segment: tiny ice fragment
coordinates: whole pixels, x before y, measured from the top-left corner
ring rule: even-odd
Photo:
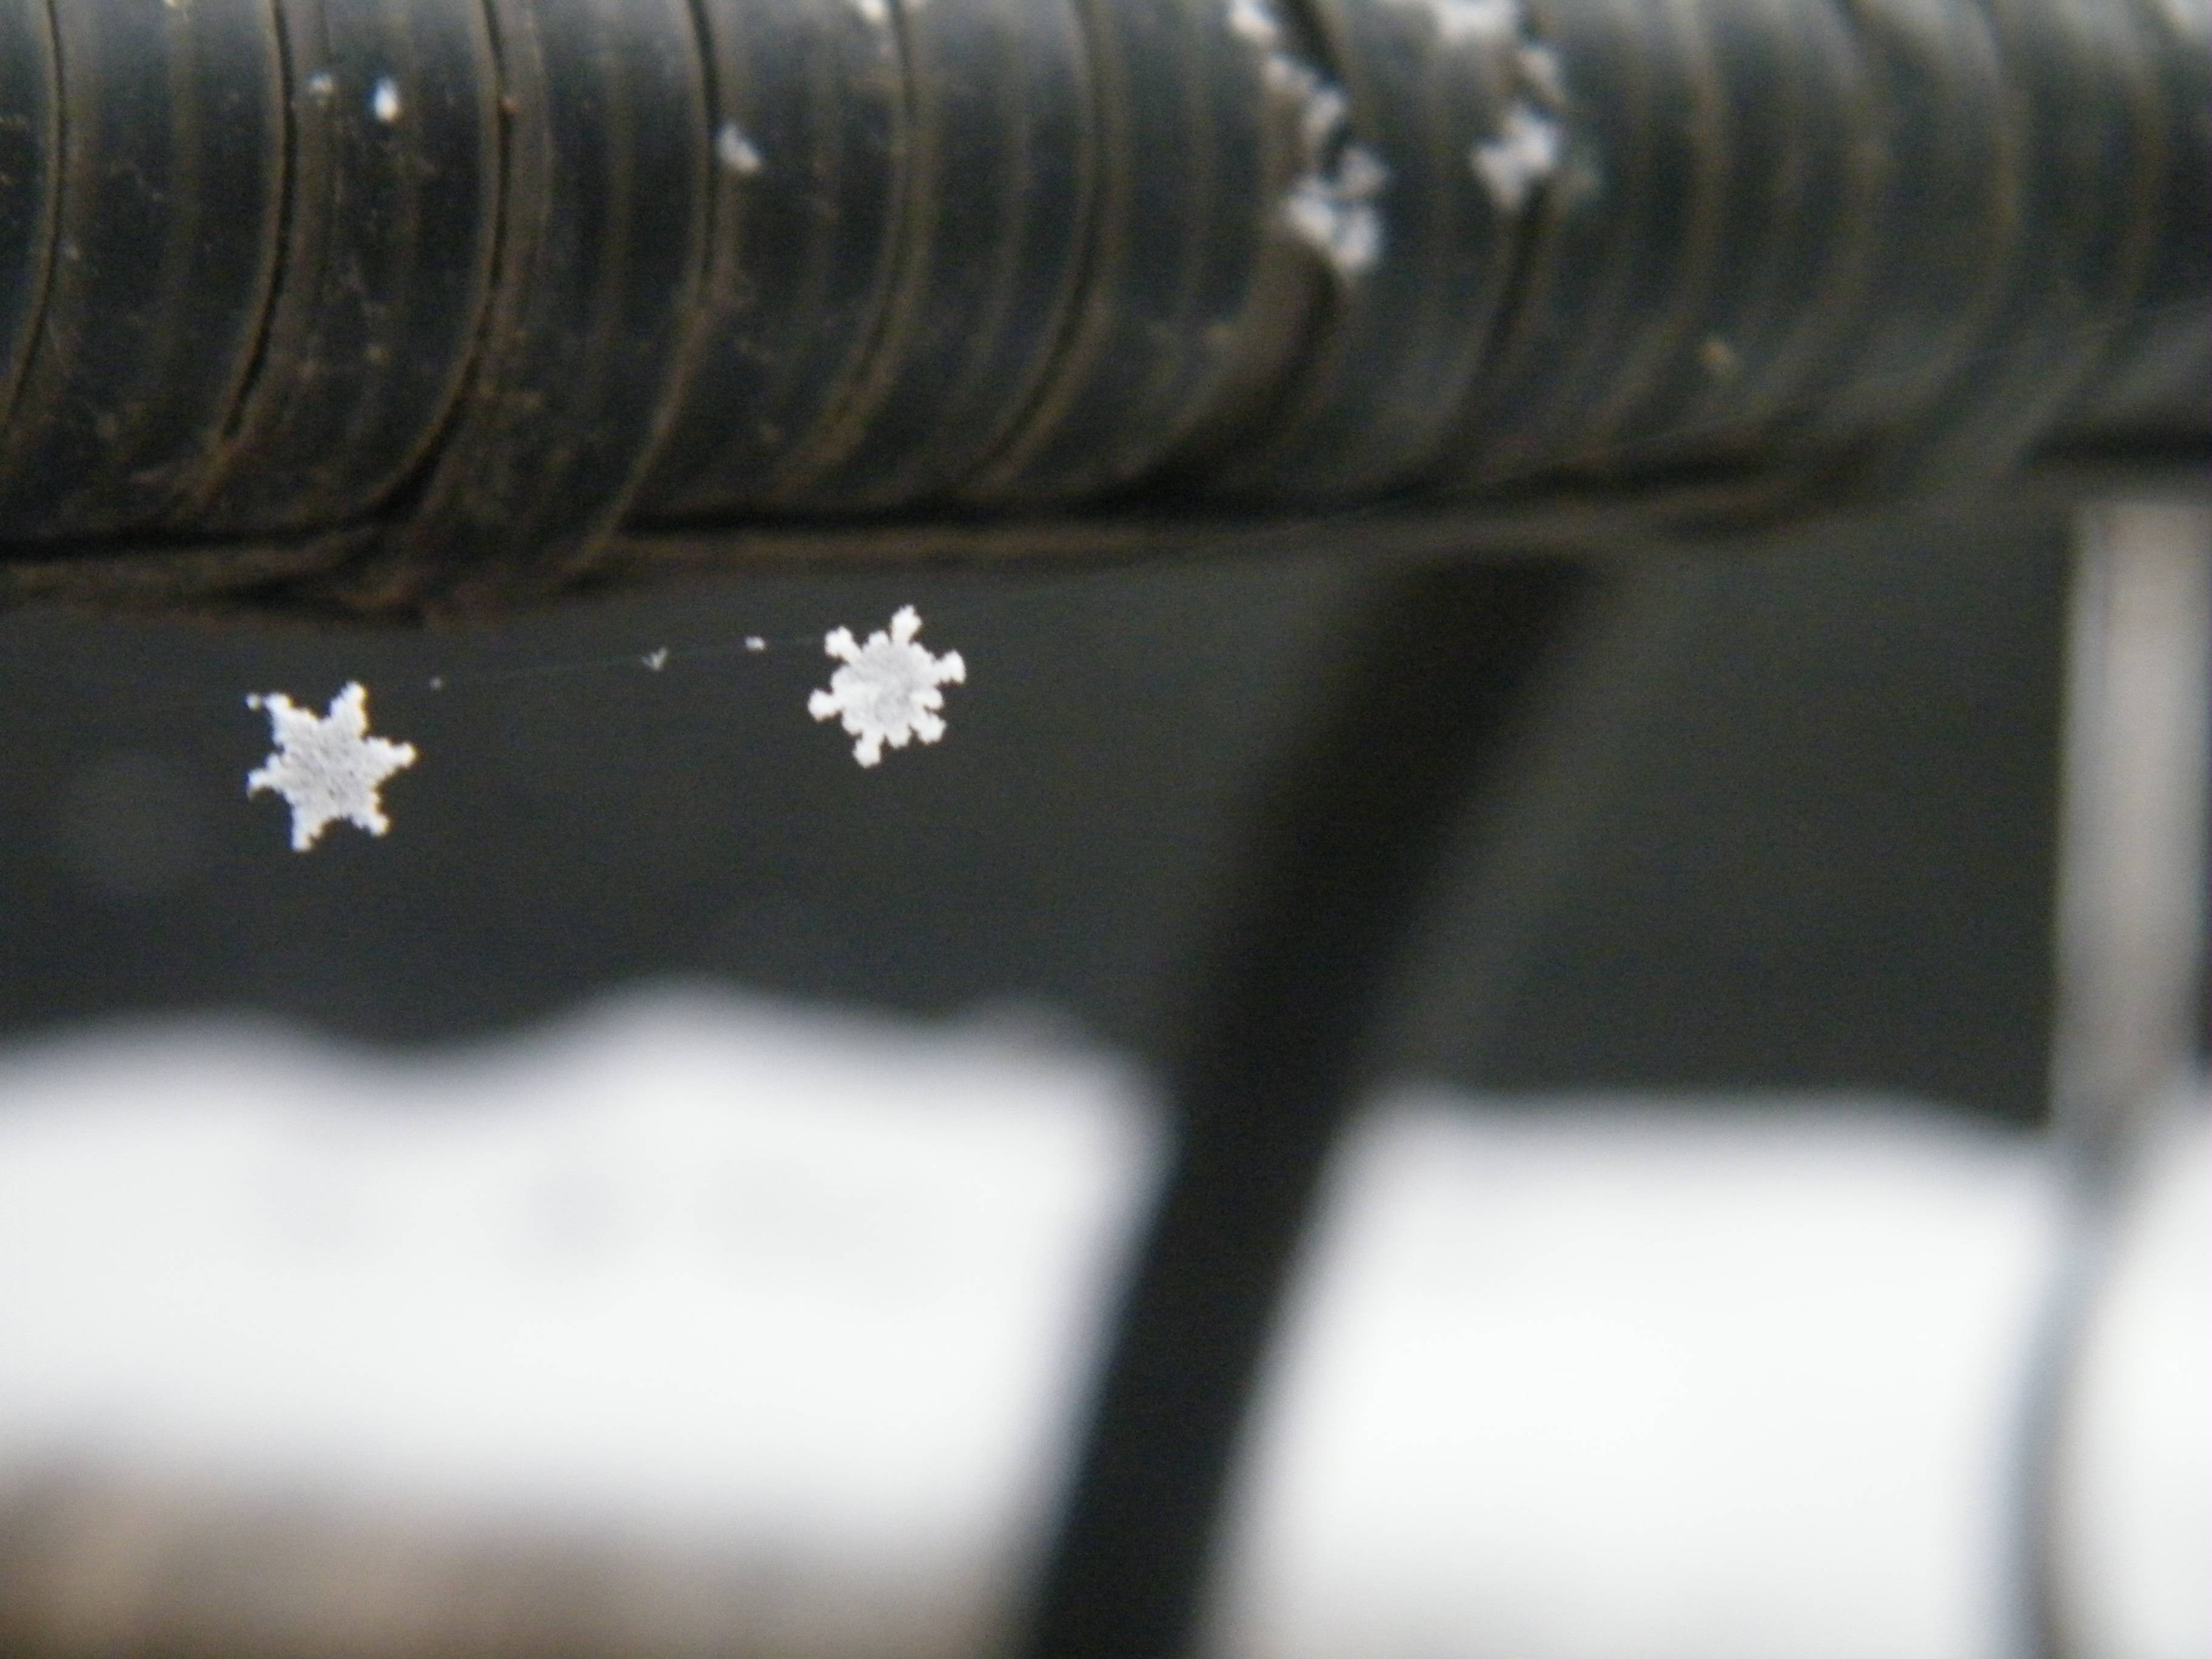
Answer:
[[[394,79],[388,76],[380,77],[375,82],[372,90],[370,103],[371,112],[379,122],[388,125],[398,121],[402,110],[400,95]]]
[[[744,648],[750,653],[759,653],[766,650],[766,641],[760,635],[747,635],[744,641]]]
[[[666,647],[659,647],[641,655],[641,661],[647,669],[657,672],[664,668],[670,657],[670,650]]]
[[[1364,145],[1347,145],[1333,172],[1310,172],[1294,182],[1282,208],[1285,222],[1345,279],[1352,279],[1375,266],[1382,250],[1383,226],[1374,200],[1388,182],[1388,170]]]
[[[275,749],[246,779],[248,798],[272,790],[286,798],[292,812],[291,846],[297,852],[310,850],[327,824],[343,818],[380,837],[390,828],[379,800],[379,786],[394,773],[415,763],[418,753],[412,744],[368,736],[365,690],[352,681],[331,700],[325,716],[296,707],[283,692],[248,695],[246,706],[268,712]]]
[[[1346,128],[1349,109],[1348,101],[1340,89],[1332,85],[1320,84],[1307,95],[1301,114],[1301,141],[1305,152],[1316,166],[1338,135]]]
[[[1516,36],[1522,25],[1521,0],[1413,0],[1429,13],[1439,38],[1448,44],[1479,43],[1484,45],[1499,45]]]
[[[1563,106],[1565,100],[1564,80],[1557,55],[1550,47],[1539,44],[1527,44],[1516,49],[1516,58],[1522,79],[1554,109]]]
[[[1561,133],[1556,120],[1523,102],[1516,102],[1506,114],[1502,131],[1495,137],[1477,143],[1470,152],[1469,161],[1501,212],[1517,212],[1525,204],[1533,186],[1554,174],[1560,159]]]
[[[1279,25],[1269,0],[1228,0],[1227,20],[1231,31],[1262,48],[1272,49],[1277,46],[1280,39]]]
[[[1230,0],[1226,17],[1231,31],[1264,51],[1263,74],[1272,92],[1296,103],[1304,169],[1290,184],[1280,205],[1281,222],[1325,260],[1339,277],[1349,283],[1373,267],[1383,252],[1383,224],[1377,199],[1389,181],[1389,170],[1371,149],[1350,141],[1350,103],[1345,92],[1283,48],[1278,16],[1267,0]]]
[[[749,176],[758,173],[763,167],[763,159],[758,150],[734,120],[725,120],[718,130],[715,141],[715,155],[720,164],[730,173],[742,176]]]
[[[856,738],[854,757],[863,768],[878,764],[884,744],[902,749],[914,738],[934,744],[945,733],[942,684],[965,683],[965,664],[957,651],[936,656],[914,641],[922,621],[910,605],[895,613],[889,631],[872,632],[864,646],[857,643],[849,629],[841,627],[824,636],[824,653],[844,664],[833,672],[829,688],[811,693],[808,710],[817,721],[840,717],[844,731]]]

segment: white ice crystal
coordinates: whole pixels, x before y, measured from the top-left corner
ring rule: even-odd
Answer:
[[[749,176],[758,173],[763,167],[763,156],[750,138],[734,120],[726,120],[718,128],[714,148],[718,162],[726,171],[740,176]]]
[[[1263,52],[1262,72],[1270,88],[1297,104],[1304,169],[1292,182],[1281,204],[1282,222],[1326,261],[1339,278],[1349,283],[1376,265],[1383,248],[1383,225],[1376,199],[1389,181],[1389,170],[1370,149],[1349,140],[1349,106],[1345,93],[1286,50],[1279,19],[1269,0],[1228,0],[1224,15],[1230,30]]]
[[[1559,56],[1551,46],[1534,38],[1520,0],[1399,0],[1399,3],[1426,3],[1435,7],[1438,30],[1449,38],[1480,39],[1486,47],[1513,44],[1508,64],[1516,89],[1498,125],[1468,149],[1468,162],[1500,213],[1516,214],[1526,207],[1534,189],[1560,173],[1566,159],[1566,90]],[[1572,179],[1570,189],[1588,185],[1586,177]]]
[[[347,684],[331,702],[325,717],[295,706],[283,693],[254,694],[246,699],[248,707],[268,712],[275,750],[247,779],[248,796],[272,791],[284,796],[292,811],[291,847],[301,853],[311,849],[326,825],[343,817],[373,835],[383,836],[390,826],[379,801],[379,787],[388,776],[414,763],[418,753],[413,745],[368,736],[365,690],[356,681]]]
[[[1515,62],[1520,78],[1548,107],[1557,110],[1564,106],[1565,100],[1564,80],[1556,52],[1547,46],[1532,43],[1516,47]]]
[[[1269,0],[1229,0],[1227,13],[1229,26],[1233,33],[1262,48],[1272,51],[1279,46],[1280,39],[1279,25]]]
[[[938,656],[914,641],[922,621],[910,605],[895,613],[889,631],[877,630],[860,646],[848,629],[840,627],[824,636],[824,653],[844,664],[833,672],[829,688],[811,694],[808,710],[817,721],[840,717],[844,731],[856,738],[854,757],[863,768],[878,764],[884,743],[902,749],[915,737],[927,744],[939,741],[947,727],[939,714],[944,701],[941,684],[965,683],[965,664],[957,651]]]
[[[1501,212],[1516,212],[1524,205],[1533,187],[1554,174],[1560,161],[1562,133],[1555,119],[1524,102],[1516,102],[1509,110],[1498,135],[1475,143],[1468,160]]]
[[[1381,255],[1383,236],[1382,223],[1374,200],[1388,182],[1388,171],[1365,146],[1347,144],[1333,169],[1313,169],[1294,182],[1282,209],[1288,226],[1328,261],[1339,276],[1348,280],[1372,268]]]
[[[1429,17],[1439,39],[1449,45],[1474,44],[1494,46],[1509,41],[1520,33],[1523,27],[1521,0],[1392,0],[1395,4],[1423,12]]]

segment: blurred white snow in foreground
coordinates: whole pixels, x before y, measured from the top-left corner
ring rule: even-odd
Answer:
[[[225,1492],[246,1515],[331,1494],[392,1530],[420,1516],[443,1537],[502,1528],[538,1549],[607,1544],[616,1589],[640,1577],[644,1651],[727,1652],[726,1616],[773,1654],[961,1654],[997,1625],[1047,1505],[1114,1249],[1150,1171],[1150,1126],[1126,1077],[1097,1060],[977,1035],[782,1012],[701,994],[624,998],[538,1035],[437,1060],[376,1057],[256,1026],[146,1026],[17,1051],[0,1079],[0,1537],[10,1493],[86,1469],[102,1492],[58,1505],[73,1534],[135,1530],[128,1486],[221,1536]],[[436,1551],[331,1598],[345,1638],[268,1643],[311,1651],[386,1652],[378,1635],[422,1595]],[[91,1576],[130,1580],[120,1627],[161,1622],[136,1602],[179,1594],[128,1561]],[[246,1651],[260,1637],[196,1610],[197,1650]],[[708,1604],[671,1628],[668,1602],[686,1596]],[[70,1517],[87,1504],[123,1510],[97,1525]],[[657,1557],[687,1569],[673,1587],[653,1577]]]
[[[2212,1117],[2202,1109],[2167,1118],[2143,1150],[2136,1183],[2121,1217],[2103,1291],[2092,1311],[2076,1387],[2077,1412],[2058,1469],[2060,1554],[2072,1568],[2074,1630],[2079,1652],[2094,1659],[2192,1659],[2212,1653]]]
[[[670,990],[615,1000],[536,1035],[432,1059],[372,1057],[261,1026],[210,1022],[124,1026],[0,1053],[0,1632],[86,1653],[162,1640],[201,1650],[475,1654],[564,1639],[564,1651],[898,1656],[977,1653],[1006,1629],[1042,1539],[1118,1255],[1156,1168],[1154,1120],[1128,1069],[986,1026],[910,1026]],[[2003,1515],[2020,1358],[2050,1239],[2054,1197],[2035,1142],[1853,1103],[1615,1102],[1514,1112],[1409,1094],[1371,1115],[1348,1151],[1262,1412],[1214,1627],[1224,1659],[1977,1659],[2006,1651]],[[2212,1161],[2200,1111],[2172,1131],[2121,1249],[2069,1468],[2085,1609],[2111,1659],[2202,1659],[2209,1638]]]
[[[2019,1628],[2010,1516],[2024,1355],[2053,1239],[2056,1191],[2038,1143],[1868,1105],[1773,1099],[1720,1109],[1589,1109],[1469,1119],[1462,1101],[1431,1094],[1372,1115],[1337,1168],[1333,1222],[1318,1243],[1247,1484],[1247,1527],[1218,1623],[1230,1659],[1512,1656],[1527,1659],[1976,1659],[2014,1652]],[[2212,1454],[2205,1430],[2212,1412],[2212,1152],[2201,1111],[2166,1137],[2154,1206],[2168,1215],[2121,1269],[2098,1368],[2124,1375],[2089,1390],[2077,1424],[2098,1469],[2079,1488],[2106,1508],[2073,1583],[2101,1614],[2084,1659],[2199,1659],[2212,1648]]]

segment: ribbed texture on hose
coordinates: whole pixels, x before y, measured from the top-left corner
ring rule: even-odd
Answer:
[[[1372,501],[1836,471],[1900,489],[2008,469],[2040,447],[2202,444],[2212,432],[2212,0],[0,0],[0,540],[9,558],[87,556],[118,545],[321,536],[330,592],[368,610],[489,601],[578,580],[614,529],[955,514],[1327,508]]]

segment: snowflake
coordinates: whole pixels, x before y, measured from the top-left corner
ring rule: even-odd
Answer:
[[[808,710],[817,721],[840,716],[844,731],[856,738],[854,757],[863,768],[878,764],[884,743],[902,749],[914,737],[933,744],[945,734],[945,724],[939,714],[944,702],[941,684],[965,683],[965,665],[957,651],[938,656],[913,641],[922,623],[911,605],[895,613],[889,631],[872,632],[864,646],[857,644],[850,630],[841,626],[825,636],[824,653],[845,664],[833,672],[829,689],[815,690],[809,698]]]
[[[248,797],[269,791],[282,794],[292,808],[292,849],[309,851],[328,824],[343,817],[374,836],[383,836],[390,827],[377,795],[384,780],[416,762],[418,754],[413,744],[367,736],[368,718],[363,686],[349,683],[331,701],[325,717],[296,707],[283,693],[254,694],[245,699],[248,707],[268,711],[276,749],[247,779]]]

